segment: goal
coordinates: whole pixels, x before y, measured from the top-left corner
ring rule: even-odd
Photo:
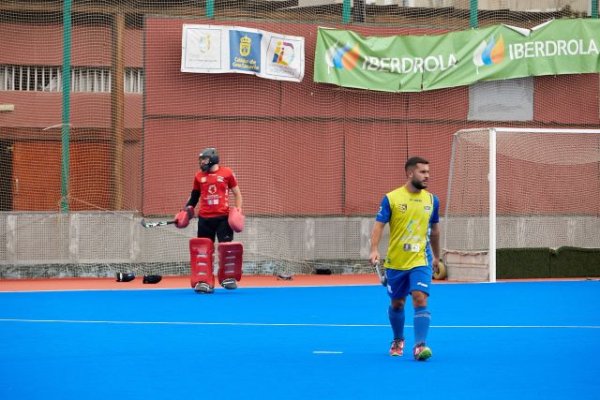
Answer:
[[[600,130],[583,129],[482,128],[462,130],[455,133],[453,138],[443,232],[444,257],[450,279],[495,282],[497,276],[496,253],[498,249],[575,247],[588,248],[600,248]]]

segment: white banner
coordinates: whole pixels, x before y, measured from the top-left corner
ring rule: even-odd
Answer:
[[[234,27],[215,25],[201,25],[183,24],[181,72],[204,73],[236,73],[253,74],[267,79],[299,82],[303,79],[305,58],[304,53],[304,37],[283,35],[250,28]]]

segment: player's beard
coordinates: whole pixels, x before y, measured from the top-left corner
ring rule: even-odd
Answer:
[[[426,182],[422,182],[417,180],[414,180],[411,182],[414,187],[419,190],[422,190],[427,188],[427,184]]]

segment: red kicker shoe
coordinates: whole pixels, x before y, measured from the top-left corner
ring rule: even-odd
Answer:
[[[425,345],[425,343],[421,343],[417,345],[414,348],[413,352],[415,360],[420,361],[424,361],[428,359],[432,356],[432,352],[430,348]]]
[[[404,339],[394,339],[391,344],[390,350],[389,351],[391,356],[401,356],[403,355],[404,345]]]

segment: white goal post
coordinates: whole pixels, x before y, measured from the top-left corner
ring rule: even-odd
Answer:
[[[443,229],[443,251],[449,279],[496,282],[496,250],[503,248],[529,248],[542,247],[555,248],[566,246],[600,248],[600,129],[490,128],[459,130],[453,137]]]

